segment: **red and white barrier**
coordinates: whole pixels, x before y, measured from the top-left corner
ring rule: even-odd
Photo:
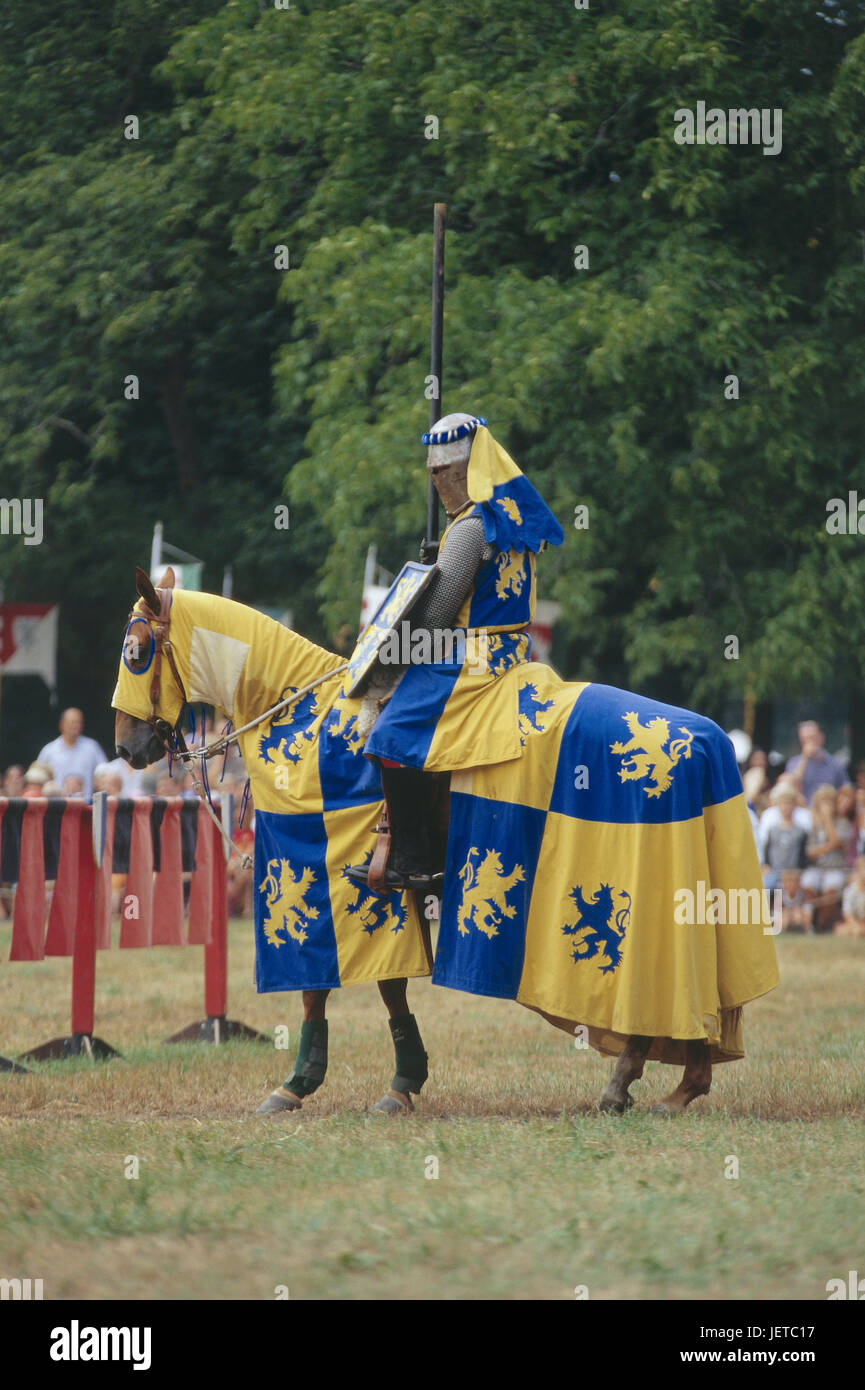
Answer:
[[[112,867],[118,799],[99,792],[92,807],[76,799],[63,803],[55,884],[49,912],[47,905],[43,827],[49,805],[56,817],[58,802],[35,798],[13,803],[0,797],[0,844],[4,816],[13,804],[20,819],[20,839],[10,961],[38,961],[47,956],[72,956],[71,1037],[54,1039],[28,1051],[23,1058],[38,1060],[86,1053],[95,1056],[116,1056],[114,1049],[94,1035],[97,951],[112,947]],[[161,945],[200,945],[204,947],[205,1019],[182,1030],[167,1041],[198,1040],[218,1042],[230,1036],[259,1037],[253,1030],[227,1017],[227,854],[219,830],[203,804],[198,805],[195,863],[190,880],[188,927],[184,909],[181,798],[143,799],[132,802],[128,873],[121,903],[119,948],[138,949]],[[155,803],[163,809],[159,838],[160,868],[155,872],[151,817]],[[228,797],[222,807],[223,826],[231,833],[233,799]]]

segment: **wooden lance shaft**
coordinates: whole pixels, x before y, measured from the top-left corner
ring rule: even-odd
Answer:
[[[430,363],[430,375],[433,379],[433,393],[430,398],[430,430],[442,414],[442,364],[445,236],[446,220],[446,205],[438,202],[434,207],[434,229]],[[428,485],[426,539],[432,543],[438,540],[439,526],[438,495],[430,478]]]

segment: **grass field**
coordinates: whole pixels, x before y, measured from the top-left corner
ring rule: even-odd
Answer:
[[[273,1299],[282,1285],[293,1299],[571,1299],[582,1284],[593,1299],[826,1299],[826,1280],[865,1270],[865,943],[802,937],[778,942],[783,986],[746,1010],[746,1061],[716,1068],[713,1091],[678,1122],[649,1115],[650,1103],[677,1081],[679,1073],[652,1063],[635,1089],[636,1109],[620,1120],[593,1112],[611,1065],[520,1007],[412,983],[409,994],[430,1056],[431,1077],[413,1118],[386,1119],[367,1112],[389,1083],[394,1059],[384,1010],[372,985],[330,996],[330,1067],[326,1083],[300,1114],[258,1120],[254,1107],[289,1071],[300,1018],[300,997],[254,994],[250,925],[235,923],[230,938],[230,1014],[271,1035],[279,1023],[291,1028],[292,1052],[258,1044],[160,1046],[162,1039],[202,1014],[202,951],[197,949],[100,953],[97,974],[97,1032],[125,1054],[111,1063],[44,1063],[27,1076],[0,1075],[0,1276],[43,1278],[45,1299]],[[0,933],[0,1052],[8,1056],[68,1030],[69,961],[7,965],[9,930]],[[139,1159],[139,1178],[124,1176],[131,1155]],[[739,1179],[725,1178],[731,1155],[738,1159]]]

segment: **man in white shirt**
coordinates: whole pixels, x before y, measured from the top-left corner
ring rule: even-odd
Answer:
[[[63,712],[59,721],[60,737],[45,745],[39,753],[37,761],[47,764],[51,768],[54,780],[62,785],[69,774],[81,777],[83,784],[83,796],[88,801],[92,799],[94,769],[98,764],[106,761],[105,753],[96,741],[83,735],[84,717],[81,709],[71,708]]]

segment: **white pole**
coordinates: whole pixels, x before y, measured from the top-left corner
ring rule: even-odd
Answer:
[[[157,570],[161,564],[162,543],[163,533],[163,524],[162,521],[155,523],[154,528],[151,553],[150,573],[154,578],[154,582],[158,582]]]

